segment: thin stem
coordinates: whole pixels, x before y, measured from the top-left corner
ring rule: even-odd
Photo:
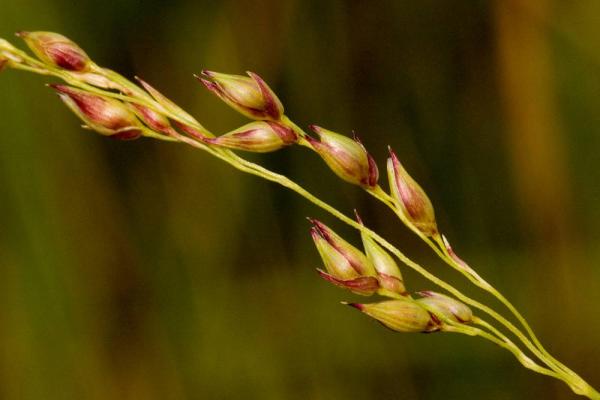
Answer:
[[[483,278],[478,275],[473,276],[469,271],[472,269],[465,270],[464,266],[455,261],[448,252],[441,238],[438,234],[434,240],[439,244],[440,248],[444,249],[444,253],[436,252],[440,258],[453,268],[463,274],[473,283],[477,286],[487,291],[499,300],[503,304],[504,304],[523,326],[535,345],[551,364],[567,373],[575,378],[580,378],[578,375],[552,356],[544,347],[539,340],[526,320],[511,302],[494,287]],[[427,243],[431,245],[431,241],[427,239]]]
[[[562,380],[569,384],[573,391],[579,394],[581,394],[595,400],[600,399],[600,395],[589,385],[578,376],[576,375],[570,374],[566,371],[560,370],[563,376]],[[510,340],[493,326],[486,321],[480,318],[474,317],[473,322],[487,329],[493,333],[504,341],[508,343],[512,343]]]
[[[572,385],[565,376],[543,367],[539,365],[532,360],[525,354],[511,341],[508,338],[500,339],[480,329],[469,326],[453,326],[452,331],[463,333],[473,336],[479,336],[494,343],[503,348],[511,352],[523,366],[538,373],[552,377],[563,381],[570,386]]]

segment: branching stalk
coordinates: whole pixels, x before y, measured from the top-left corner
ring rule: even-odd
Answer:
[[[405,332],[455,332],[483,338],[511,352],[524,367],[538,373],[564,381],[576,393],[594,400],[600,400],[600,394],[574,372],[549,354],[542,345],[525,319],[503,295],[455,255],[438,231],[432,207],[424,191],[405,171],[392,151],[388,164],[390,179],[390,195],[377,184],[378,170],[374,161],[357,138],[351,139],[317,126],[310,126],[320,138],[315,140],[285,115],[280,100],[257,74],[249,73],[249,78],[204,71],[197,78],[227,104],[255,121],[225,135],[215,136],[194,118],[140,79],[142,88],[115,72],[98,66],[76,45],[64,36],[47,32],[21,32],[22,36],[40,60],[36,59],[0,38],[0,69],[5,66],[38,74],[54,76],[73,86],[52,85],[64,102],[86,123],[86,127],[116,138],[131,139],[144,136],[167,141],[184,143],[209,153],[239,170],[286,187],[361,233],[366,255],[346,242],[317,220],[311,232],[327,269],[319,273],[332,283],[360,294],[376,294],[393,299],[379,303],[351,305],[395,330]],[[406,226],[429,246],[439,258],[464,275],[470,282],[490,293],[506,306],[524,328],[526,334],[495,310],[471,298],[408,257],[403,252],[358,220],[352,219],[284,175],[277,173],[237,155],[231,149],[261,152],[272,151],[293,143],[315,150],[340,178],[363,187],[369,194],[390,208]],[[400,272],[387,252],[434,284],[453,295],[456,299],[433,292],[420,292],[421,298],[416,300],[406,292]],[[511,332],[523,345],[546,366],[539,365],[501,331],[481,318],[474,316],[466,304],[490,316]]]

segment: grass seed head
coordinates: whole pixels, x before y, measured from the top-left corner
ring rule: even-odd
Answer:
[[[172,127],[167,117],[147,107],[134,103],[130,103],[129,105],[131,109],[141,121],[145,123],[150,129],[169,135],[173,128]]]
[[[387,169],[391,194],[395,202],[405,216],[419,231],[428,236],[432,236],[438,233],[434,210],[432,204],[426,193],[420,186],[407,172],[402,165],[394,152],[390,148],[390,156],[387,162]]]
[[[371,262],[366,255],[336,234],[334,231],[319,221],[314,219],[310,221],[313,223],[312,235],[314,240],[315,235],[325,241],[329,247],[335,250],[345,258],[359,276],[376,276],[376,271]]]
[[[382,288],[398,294],[404,295],[406,292],[402,275],[397,264],[390,254],[380,246],[376,242],[363,232],[361,232],[361,236],[364,249],[368,259],[370,260],[376,271],[380,284]],[[359,218],[359,223],[362,223]]]
[[[385,326],[397,332],[430,332],[432,324],[431,316],[428,311],[413,300],[407,298],[401,299],[385,301],[375,303],[361,304],[354,303],[348,304],[381,323]]]
[[[21,37],[27,45],[40,60],[47,64],[60,68],[71,71],[83,72],[89,70],[92,63],[87,54],[75,43],[63,35],[51,32],[27,32],[23,31],[16,34]]]
[[[430,291],[424,291],[417,293],[424,297],[416,301],[423,305],[427,308],[427,309],[452,321],[463,323],[470,323],[473,318],[473,314],[470,308],[463,303],[446,295]],[[438,322],[443,325],[443,320]]]
[[[306,136],[311,146],[321,157],[334,173],[347,182],[369,188],[376,187],[378,178],[378,170],[374,161],[360,141],[356,138],[353,139],[340,134],[312,124],[310,128],[319,136],[319,140]]]
[[[203,141],[212,144],[229,148],[253,152],[258,152],[262,153],[275,151],[292,144],[298,140],[298,137],[292,129],[273,121],[256,121],[245,125],[235,130],[215,138],[207,138]]]
[[[63,102],[85,123],[87,127],[103,135],[112,137],[118,139],[135,139],[141,136],[142,132],[142,125],[128,106],[118,100],[89,93],[85,91],[64,85],[49,85],[56,91]]]
[[[227,104],[239,112],[252,119],[263,120],[271,120],[278,121],[283,115],[284,109],[282,104],[276,95],[266,83],[256,74],[251,72],[247,72],[249,77],[237,75],[233,75],[204,70],[201,77],[197,77],[204,85],[208,89],[220,98]]]

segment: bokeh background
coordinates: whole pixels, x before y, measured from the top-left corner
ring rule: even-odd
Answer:
[[[327,284],[313,273],[320,261],[310,239],[305,216],[318,217],[358,245],[358,235],[287,190],[240,173],[205,154],[183,146],[144,140],[119,143],[79,129],[79,123],[44,85],[49,79],[15,71],[0,74],[0,399],[574,399],[568,387],[525,370],[507,353],[482,340],[454,335],[404,335],[391,332],[338,302],[357,298]],[[223,133],[245,122],[191,78],[203,68],[232,73],[259,72],[278,92],[292,118],[304,126],[312,122],[346,134],[355,129],[382,166],[390,143],[435,202],[439,223],[457,251],[520,307],[551,351],[596,386],[600,386],[600,207],[600,2],[592,0],[402,1],[257,0],[251,1],[139,1],[0,0],[0,36],[10,39],[16,30],[54,30],[73,38],[100,64],[131,76],[140,75],[184,106],[210,128]],[[336,179],[316,156],[299,147],[251,158],[292,177],[348,214],[356,206],[366,221],[417,260],[478,298],[496,304],[441,264],[384,209],[359,190]],[[413,291],[433,287],[405,268],[406,283]]]

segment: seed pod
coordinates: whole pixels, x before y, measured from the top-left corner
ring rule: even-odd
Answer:
[[[372,264],[362,252],[343,239],[328,227],[319,221],[313,219],[311,221],[313,224],[313,229],[311,230],[311,234],[315,239],[315,235],[320,238],[332,249],[341,255],[348,263],[357,274],[356,276],[375,276],[376,272]]]
[[[431,315],[426,310],[413,300],[409,299],[400,299],[367,304],[361,304],[351,303],[349,305],[368,315],[392,330],[399,332],[429,332],[432,326]]]
[[[430,291],[423,291],[417,293],[424,297],[416,301],[424,305],[430,310],[450,320],[462,323],[468,323],[472,321],[473,315],[471,309],[463,303],[451,297],[438,293]],[[437,321],[442,324],[443,324],[443,321]]]
[[[378,170],[375,162],[358,139],[352,139],[345,136],[314,125],[309,126],[315,133],[319,135],[320,141],[307,136],[305,137],[309,142],[313,149],[319,154],[334,173],[347,182],[370,188],[377,186],[378,176]]]
[[[69,39],[62,35],[51,32],[18,32],[16,35],[22,38],[37,57],[45,63],[67,70],[81,72],[88,71],[92,62],[88,56],[79,46]]]
[[[114,99],[89,93],[85,91],[64,85],[48,85],[57,91],[61,99],[80,119],[84,121],[88,128],[94,130],[103,135],[119,139],[135,139],[141,136],[143,126],[132,111],[123,103]]]
[[[396,204],[407,219],[410,222],[420,231],[427,236],[434,236],[437,232],[437,226],[433,207],[430,200],[424,191],[414,179],[409,175],[401,164],[394,152],[390,149],[390,157],[387,162],[387,169],[391,194]]]
[[[252,119],[263,120],[279,120],[283,115],[284,111],[283,106],[277,96],[263,80],[257,75],[251,72],[246,72],[250,77],[226,74],[203,70],[202,77],[197,77],[204,85],[208,89],[219,97],[226,103],[234,109]]]
[[[296,142],[298,138],[295,132],[291,129],[278,123],[270,121],[256,121],[245,125],[233,131],[216,138],[207,138],[203,141],[212,144],[229,148],[253,152],[271,152],[282,148]]]

